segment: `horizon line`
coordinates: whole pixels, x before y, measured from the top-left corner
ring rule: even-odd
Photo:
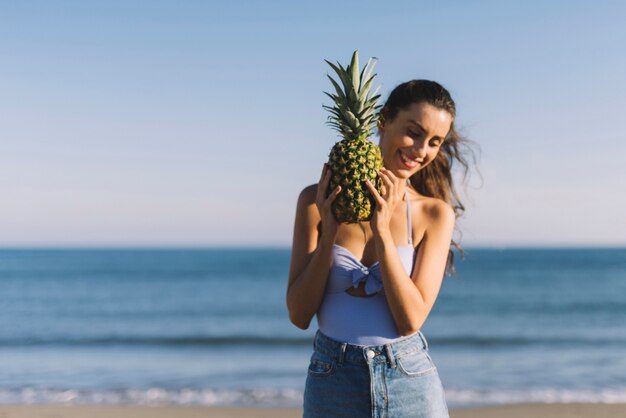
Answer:
[[[25,244],[16,245],[12,244],[6,245],[0,244],[0,251],[23,250],[290,250],[290,245],[272,244],[257,244],[254,243],[250,244]],[[626,250],[626,243],[621,243],[583,244],[579,243],[573,244],[542,244],[536,243],[514,244],[471,244],[463,246],[463,250],[522,250],[527,249],[550,250],[559,250],[566,249],[579,250],[583,249],[596,250]]]

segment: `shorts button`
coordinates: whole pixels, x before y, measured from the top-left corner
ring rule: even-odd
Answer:
[[[368,350],[366,354],[369,359],[372,359],[375,355],[374,351],[370,350]]]

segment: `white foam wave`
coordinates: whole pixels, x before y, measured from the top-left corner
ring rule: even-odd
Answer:
[[[296,389],[191,389],[169,390],[161,388],[83,391],[72,389],[68,390],[30,387],[19,389],[0,389],[0,404],[20,404],[29,405],[46,404],[69,405],[122,405],[155,406],[175,405],[184,406],[242,406],[265,407],[298,407],[302,405],[303,391]],[[484,390],[447,388],[446,398],[450,407],[454,408],[459,407],[530,403],[626,403],[626,387],[586,390],[543,388],[524,390]]]
[[[594,390],[576,389],[536,388],[535,389],[517,390],[484,390],[462,389],[446,389],[446,399],[451,407],[496,405],[507,404],[532,403],[626,403],[626,388],[607,388]]]
[[[83,405],[122,405],[155,406],[173,405],[188,406],[255,406],[280,407],[299,406],[302,402],[302,391],[294,389],[247,389],[237,390],[215,389],[191,389],[169,390],[160,388],[91,391],[48,389],[50,388],[25,388],[18,390],[0,390],[0,404],[25,404],[29,405],[44,404]]]

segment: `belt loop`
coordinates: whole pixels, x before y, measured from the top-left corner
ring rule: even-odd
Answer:
[[[421,331],[418,331],[421,341],[422,339],[423,345],[425,350],[428,351],[429,347],[428,348],[428,343],[425,337]]]
[[[341,366],[343,365],[347,343],[342,343],[340,347],[340,350],[338,358],[338,365]]]
[[[388,360],[391,367],[391,368],[395,368],[396,366],[395,355],[394,357],[393,349],[391,344],[386,344],[385,347],[387,354]]]

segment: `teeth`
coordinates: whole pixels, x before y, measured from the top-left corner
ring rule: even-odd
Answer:
[[[409,159],[404,153],[400,152],[401,159],[405,162],[414,164],[418,163],[417,159],[413,160],[414,159]]]

